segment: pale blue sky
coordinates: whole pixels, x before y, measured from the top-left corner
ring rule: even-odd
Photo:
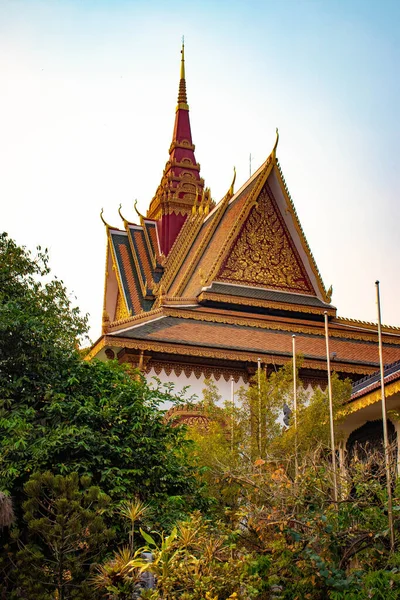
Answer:
[[[217,201],[230,185],[233,164],[238,169],[238,186],[248,177],[250,151],[255,169],[268,155],[274,142],[276,125],[281,133],[278,156],[305,232],[326,286],[334,285],[333,301],[341,316],[376,320],[374,280],[380,278],[384,322],[400,325],[398,259],[399,249],[400,128],[399,77],[400,51],[400,2],[344,1],[172,1],[165,2],[0,0],[0,171],[1,227],[29,248],[41,244],[50,248],[54,272],[65,281],[83,310],[91,313],[92,338],[99,336],[104,283],[105,233],[98,216],[102,205],[109,223],[118,224],[117,208],[121,201],[126,218],[133,218],[133,198],[137,198],[144,213],[159,183],[171,139],[178,84],[181,34],[185,34],[187,84],[193,136],[202,174]]]

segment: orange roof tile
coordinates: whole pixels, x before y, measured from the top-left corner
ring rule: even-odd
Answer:
[[[146,327],[136,329],[131,335],[125,332],[124,336],[193,345],[224,348],[255,352],[291,355],[292,351],[292,334],[288,332],[253,328],[244,326],[201,322],[188,319],[182,320],[178,318],[167,317],[156,324],[151,324]],[[343,340],[335,338],[330,338],[330,351],[337,354],[332,364],[333,369],[335,362],[348,362],[360,364],[379,365],[378,343],[353,340]],[[315,358],[321,360],[326,360],[326,352],[325,339],[323,335],[316,335],[296,334],[296,348],[297,352],[309,358]],[[384,361],[388,363],[400,359],[400,346],[384,344]]]
[[[138,260],[143,276],[143,280],[147,280],[147,284],[150,288],[153,279],[152,270],[146,247],[146,243],[144,238],[143,229],[134,228],[136,229],[130,228],[131,235],[132,235],[136,251],[138,256]]]

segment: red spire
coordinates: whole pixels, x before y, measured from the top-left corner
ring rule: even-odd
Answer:
[[[157,223],[162,252],[167,256],[183,224],[190,213],[194,204],[201,201],[205,181],[200,176],[200,166],[196,161],[194,153],[195,147],[192,142],[189,114],[189,107],[187,103],[185,71],[184,43],[182,43],[181,55],[180,78],[174,128],[172,140],[169,150],[170,157],[166,164],[160,184],[150,205],[147,216],[158,221]]]

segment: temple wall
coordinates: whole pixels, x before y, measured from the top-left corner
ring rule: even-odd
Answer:
[[[167,374],[164,369],[158,373],[152,367],[146,375],[146,380],[151,384],[155,384],[154,378],[158,378],[163,383],[173,383],[175,392],[180,393],[186,385],[190,387],[187,391],[185,397],[189,399],[193,394],[198,397],[193,400],[196,402],[201,400],[203,396],[204,382],[206,378],[202,373],[198,378],[193,372],[188,376],[182,371],[178,376],[173,370]],[[222,407],[224,401],[230,401],[231,397],[231,381],[225,379],[222,375],[217,379],[211,374],[210,379],[215,383],[222,398],[219,403]],[[238,391],[241,386],[248,386],[240,376],[234,383],[234,394]]]

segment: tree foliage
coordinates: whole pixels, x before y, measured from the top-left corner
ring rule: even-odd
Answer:
[[[159,387],[150,388],[140,376],[114,362],[83,361],[77,349],[77,340],[86,333],[86,321],[72,305],[62,282],[50,276],[47,252],[39,250],[35,257],[2,234],[0,238],[0,490],[12,498],[16,517],[16,527],[26,534],[22,506],[26,498],[26,484],[32,475],[49,471],[54,475],[90,476],[93,485],[110,496],[113,507],[136,496],[151,505],[154,524],[159,527],[166,526],[189,511],[206,503],[205,497],[199,495],[198,483],[188,457],[191,445],[180,428],[175,428],[164,422],[161,404],[174,398]],[[116,511],[112,522],[115,529],[121,527],[121,518]],[[7,528],[2,535],[3,545],[10,540]]]
[[[93,486],[89,477],[79,477],[75,472],[64,477],[47,472],[34,474],[24,486],[27,499],[23,504],[23,516],[24,530],[13,532],[12,542],[6,545],[2,561],[3,589],[7,589],[10,598],[23,598],[27,600],[49,600],[56,597],[60,600],[90,598],[94,596],[93,590],[87,583],[87,574],[93,562],[103,554],[114,535],[113,530],[106,525],[103,517],[110,505],[110,498],[97,487]]]

